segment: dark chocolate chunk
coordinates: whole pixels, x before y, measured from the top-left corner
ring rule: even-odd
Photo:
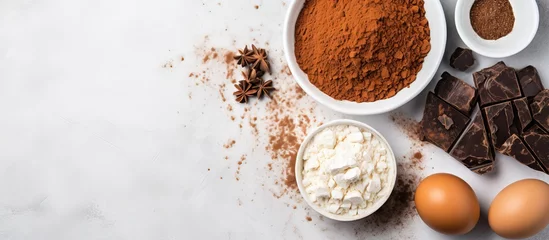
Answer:
[[[531,125],[525,129],[524,133],[528,133],[532,132],[540,134],[547,134],[547,132],[540,127],[539,126],[539,125],[535,124],[535,123]]]
[[[520,84],[523,93],[525,97],[533,97],[537,95],[538,93],[544,89],[544,87],[542,83],[536,68],[532,66],[529,66],[517,72],[517,74]]]
[[[529,146],[533,153],[535,155],[546,172],[549,171],[549,135],[530,132],[524,135],[524,139],[525,143]]]
[[[465,82],[453,76],[446,72],[443,72],[441,81],[439,80],[435,88],[435,94],[454,107],[459,110],[466,115],[470,115],[471,111],[476,103],[477,99],[477,93],[475,89],[471,86]]]
[[[528,166],[536,162],[536,160],[530,151],[526,147],[522,140],[516,134],[512,134],[504,143],[498,151],[503,154],[514,158],[523,164]]]
[[[480,101],[481,107],[521,97],[521,92],[515,71],[514,69],[506,66],[503,62],[500,62],[490,68],[486,68],[473,74],[475,85],[477,87]]]
[[[455,158],[472,171],[479,174],[483,174],[492,170],[494,162],[494,152],[488,138],[482,114],[479,112],[473,121],[464,132],[462,137],[458,141],[450,153]]]
[[[514,108],[515,112],[515,117],[516,115],[515,121],[518,132],[520,133],[524,132],[526,128],[532,121],[532,116],[530,112],[529,103],[528,105],[528,100],[525,96],[524,98],[517,99],[513,101]]]
[[[535,97],[531,105],[532,113],[534,119],[546,132],[549,131],[549,88],[538,93]]]
[[[484,109],[490,136],[493,146],[498,150],[506,140],[512,135],[518,133],[514,124],[514,118],[513,108],[511,102],[502,103],[490,106]]]
[[[467,125],[469,118],[438,97],[433,92],[429,92],[426,103],[423,118],[420,124],[422,139],[430,142],[447,152],[448,152]],[[453,123],[448,129],[439,121],[439,117],[444,116],[445,114]]]
[[[458,47],[451,56],[450,61],[450,66],[461,71],[465,71],[470,67],[474,65],[475,61],[472,51],[469,49],[465,49]]]

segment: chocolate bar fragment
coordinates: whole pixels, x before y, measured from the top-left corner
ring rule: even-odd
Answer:
[[[523,136],[524,138],[525,143],[529,146],[533,153],[535,155],[546,172],[549,171],[549,135],[541,134],[530,132]]]
[[[422,140],[430,142],[447,152],[448,152],[454,143],[458,138],[467,125],[469,118],[438,97],[433,92],[429,92],[426,103],[423,118],[420,124]]]
[[[527,67],[517,72],[517,74],[523,94],[526,97],[533,97],[537,95],[538,93],[544,89],[544,87],[539,76],[538,72],[536,68],[532,66],[527,66]]]
[[[541,134],[548,134],[548,133],[536,124],[535,123],[531,125],[525,129],[524,133],[532,133],[530,132]]]
[[[479,112],[476,116],[473,121],[464,132],[462,136],[458,141],[450,153],[451,157],[452,156],[472,171],[478,174],[483,174],[492,171],[494,163],[494,153],[487,134],[482,114]]]
[[[453,76],[447,72],[444,72],[441,77],[443,78],[437,82],[435,89],[435,94],[442,99],[466,115],[470,115],[471,111],[476,103],[477,99],[477,93],[475,89],[471,86],[465,82]]]
[[[532,110],[532,114],[535,121],[547,132],[549,131],[549,89],[545,89],[547,90],[543,90],[536,95],[531,105]]]
[[[520,162],[525,165],[529,166],[537,162],[536,160],[530,151],[526,147],[522,140],[516,134],[512,134],[504,143],[501,148],[498,149],[499,152],[505,155],[512,157]]]
[[[475,61],[472,51],[469,49],[465,49],[458,47],[451,56],[450,61],[450,66],[455,69],[457,69],[461,71],[465,71],[470,67],[474,65]]]
[[[511,135],[519,133],[513,123],[515,118],[511,101],[502,103],[490,106],[484,109],[490,136],[493,146],[498,150]]]
[[[517,77],[514,69],[506,66],[504,62],[500,62],[490,68],[486,68],[478,72],[473,73],[475,85],[478,90],[479,99],[481,107],[521,97],[521,92]]]
[[[528,100],[525,96],[524,98],[517,99],[513,101],[514,108],[515,112],[515,117],[516,115],[515,121],[518,132],[520,133],[524,132],[527,127],[532,121],[532,116],[530,112],[529,103],[528,105]]]

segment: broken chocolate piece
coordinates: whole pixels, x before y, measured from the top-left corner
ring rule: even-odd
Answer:
[[[493,169],[494,159],[494,152],[488,138],[482,114],[479,112],[473,121],[464,132],[462,136],[458,141],[450,153],[455,158],[472,171],[481,174],[487,173]]]
[[[444,115],[438,117],[439,122],[444,126],[446,130],[449,130],[453,124],[453,120],[450,118],[445,114],[442,114]]]
[[[438,97],[433,92],[429,92],[426,103],[423,118],[420,124],[422,139],[430,142],[448,152],[457,139],[465,128],[469,120],[469,118]],[[453,123],[448,129],[439,121],[439,117],[444,116],[445,114]]]
[[[503,154],[512,157],[520,162],[525,165],[529,166],[537,161],[536,160],[530,151],[526,147],[522,140],[515,133],[509,137],[498,151]]]
[[[515,71],[514,69],[506,66],[503,62],[500,62],[490,68],[486,68],[473,74],[475,85],[477,88],[481,107],[521,97],[521,92]]]
[[[541,134],[531,132],[524,135],[524,139],[525,143],[529,146],[533,153],[535,155],[546,172],[549,171],[549,135]]]
[[[532,66],[527,66],[527,67],[517,72],[517,74],[520,84],[523,93],[525,97],[533,97],[537,95],[538,93],[544,89],[544,87],[539,76],[538,72],[536,68]]]
[[[477,99],[477,93],[475,89],[471,86],[465,82],[453,76],[446,72],[441,75],[442,79],[438,81],[438,82],[435,88],[435,94],[454,107],[459,110],[466,115],[470,115],[471,111],[476,103]]]
[[[458,47],[451,56],[450,61],[450,66],[461,71],[465,71],[470,67],[474,65],[475,61],[473,54],[473,52],[469,49],[465,49]]]
[[[506,102],[490,106],[484,109],[490,136],[493,146],[498,150],[506,140],[512,135],[518,133],[515,126],[513,124],[515,116],[514,117],[513,108],[511,102]]]
[[[515,113],[516,118],[515,119],[517,129],[519,133],[520,133],[524,132],[526,128],[532,121],[532,115],[531,115],[529,106],[528,101],[526,97],[518,99],[517,99],[513,101],[513,102]]]
[[[532,114],[535,121],[547,132],[549,131],[549,88],[538,93],[535,97],[531,105],[532,110]]]
[[[525,129],[524,133],[528,133],[532,132],[540,134],[546,134],[548,133],[544,131],[546,130],[544,130],[538,125],[534,123],[535,124],[533,124]]]

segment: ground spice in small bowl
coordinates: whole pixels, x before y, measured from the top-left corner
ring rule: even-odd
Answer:
[[[512,7],[509,0],[476,0],[471,8],[470,15],[471,24],[475,32],[482,38],[488,40],[496,40],[509,34],[513,30],[515,19]]]
[[[306,0],[303,8],[296,23],[295,38],[295,55],[300,68],[307,74],[310,82],[323,92],[335,99],[357,102],[371,102],[392,97],[415,81],[417,73],[421,70],[423,62],[431,48],[429,24],[425,16],[424,0]]]

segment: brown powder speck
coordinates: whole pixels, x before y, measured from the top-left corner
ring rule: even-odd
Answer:
[[[203,57],[202,61],[203,63],[207,63],[210,59],[209,55],[207,55]]]
[[[224,159],[227,160],[230,158],[227,156],[226,155]]]
[[[418,151],[416,152],[415,152],[413,156],[414,160],[421,161],[423,157],[422,153]]]
[[[257,5],[254,6],[255,9],[259,9],[259,6]]]
[[[236,118],[233,116],[230,117],[232,121],[235,121]]]
[[[312,221],[312,218],[310,216],[306,216],[306,220],[308,221]]]
[[[210,171],[210,168],[206,169],[209,171]]]
[[[190,77],[194,77],[194,73],[190,73],[189,76]]]
[[[232,146],[237,142],[234,140],[229,139],[227,143],[222,146],[227,149],[234,147]]]
[[[220,177],[220,180],[224,179],[222,178],[224,177]]]
[[[292,73],[288,65],[284,65],[280,72],[282,74],[286,74],[287,76],[291,76],[292,74]]]
[[[218,53],[214,52],[212,56],[213,59],[216,59],[218,57]]]
[[[293,209],[297,209],[297,206],[295,205],[294,204]]]
[[[173,68],[173,64],[171,61],[166,63],[161,67],[166,68]]]
[[[238,163],[237,161],[238,165],[242,165],[242,161],[238,161]]]
[[[183,57],[181,57],[181,61],[184,61],[186,59]]]
[[[220,89],[219,88],[219,93],[223,102],[226,102],[226,99],[222,90]]]
[[[232,105],[229,104],[229,105],[227,105],[227,109],[228,111],[233,111],[233,108]],[[233,117],[234,118],[234,117]],[[234,120],[234,119],[233,119]]]
[[[224,55],[224,62],[226,66],[226,78],[228,79],[232,77],[234,73],[234,71],[236,67],[236,61],[235,63],[234,58],[235,54],[233,52],[229,51],[226,51]],[[236,80],[231,80],[232,84],[236,83]]]

